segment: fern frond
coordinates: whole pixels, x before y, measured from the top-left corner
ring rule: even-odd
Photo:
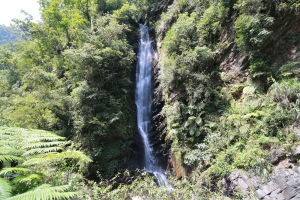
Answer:
[[[33,183],[34,182],[35,182],[42,179],[42,176],[38,174],[28,174],[23,176],[19,176],[15,178],[14,178],[12,182],[17,184],[20,183],[24,183],[28,185]]]
[[[22,174],[22,175],[30,172],[31,170],[27,168],[9,167],[11,168],[5,168],[0,171],[0,175],[6,175],[11,173],[12,174]]]
[[[22,150],[16,149],[9,147],[1,147],[1,144],[0,146],[0,154],[6,154],[10,155],[19,156],[23,154],[25,152]]]
[[[45,142],[35,143],[31,143],[22,147],[23,149],[27,149],[42,148],[46,147],[61,146],[65,146],[71,142],[67,141],[69,142],[63,141],[54,141],[52,142]]]
[[[78,196],[78,192],[68,192],[66,191],[70,188],[69,187],[68,185],[59,186],[51,187],[53,186],[46,184],[44,184],[34,189],[29,191],[22,194],[17,195],[6,200],[59,200],[68,199],[74,197]]]
[[[52,163],[51,159],[44,157],[35,157],[37,158],[32,158],[28,160],[21,164],[24,166],[29,166],[27,167],[37,165],[39,166],[40,164],[41,166],[50,165]]]
[[[87,156],[83,153],[79,151],[70,151],[66,152],[60,152],[62,153],[52,152],[40,155],[40,157],[31,158],[23,163],[23,166],[42,165],[47,165],[53,163],[61,162],[62,160],[67,159],[77,160],[79,165],[91,163],[93,161]]]
[[[31,135],[35,138],[30,138],[24,141],[31,142],[44,142],[59,141],[65,141],[66,139],[67,138],[55,135],[47,135],[39,136]]]
[[[35,130],[37,131],[31,131],[26,134],[32,136],[24,140],[27,142],[35,142],[42,141],[46,142],[55,141],[62,141],[66,140],[66,138],[61,136],[59,136],[53,133],[39,130]]]
[[[10,148],[8,147],[12,148],[16,148],[20,145],[20,141],[18,140],[13,140],[13,139],[9,137],[5,139],[1,139],[0,141],[0,145],[1,147],[5,147]]]
[[[0,155],[0,162],[6,162],[7,161],[11,162],[14,161],[21,162],[24,160],[20,157],[11,155]]]
[[[43,154],[51,152],[57,152],[62,151],[65,149],[59,146],[53,146],[55,147],[43,148],[39,148],[31,149],[27,151],[22,155],[25,156],[30,156],[39,154]]]
[[[8,181],[6,179],[0,178],[0,199],[4,200],[5,199],[9,198],[11,195],[12,188]]]

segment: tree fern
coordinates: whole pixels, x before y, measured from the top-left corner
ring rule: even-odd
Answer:
[[[22,194],[17,195],[6,200],[59,200],[68,199],[77,196],[78,193],[76,192],[67,192],[68,188],[69,190],[69,185],[57,186],[52,187],[52,186],[48,184],[44,184],[34,189]]]
[[[45,153],[47,154],[42,154],[38,157],[34,157],[24,162],[23,165],[26,166],[43,165],[56,164],[63,161],[63,160],[68,159],[77,161],[77,164],[81,166],[88,163],[92,161],[90,158],[81,152],[79,151],[66,151],[68,152],[63,152],[59,153],[55,152]]]
[[[11,194],[12,188],[10,184],[6,179],[0,178],[0,199],[3,200],[4,200],[11,196]]]
[[[10,164],[10,162],[14,162],[18,164],[17,167],[6,167],[0,171],[0,176],[5,176],[10,177],[10,179],[13,184],[14,190],[23,193],[8,199],[15,200],[38,200],[67,199],[76,196],[76,192],[67,192],[68,186],[59,186],[53,187],[49,185],[42,185],[31,190],[27,191],[29,189],[36,186],[38,184],[43,180],[51,181],[54,174],[53,173],[58,171],[57,167],[62,167],[70,173],[75,173],[79,171],[91,161],[91,159],[80,151],[67,150],[68,146],[71,142],[66,140],[66,138],[58,136],[50,132],[38,130],[32,130],[17,128],[0,127],[0,136],[3,140],[0,141],[0,162]],[[48,171],[43,170],[47,167]]]
[[[0,171],[0,175],[5,175],[14,173],[15,174],[26,174],[30,172],[31,172],[31,170],[27,168],[15,167],[11,167],[9,168],[5,168]]]
[[[0,155],[0,162],[4,162],[8,161],[13,162],[13,161],[18,162],[22,162],[23,160],[23,158],[17,156],[9,155]]]
[[[69,142],[63,141],[53,141],[51,142],[36,142],[25,145],[21,148],[26,149],[41,148],[45,147],[60,146],[67,146],[65,145],[69,144]]]
[[[42,176],[38,174],[28,174],[23,176],[19,176],[15,178],[14,178],[12,182],[16,184],[23,184],[21,183],[28,185],[30,185],[42,179]]]
[[[23,154],[25,152],[22,150],[9,147],[1,147],[0,150],[0,154],[6,154],[10,155],[19,156]]]
[[[64,150],[64,148],[59,146],[55,146],[53,147],[43,148],[39,148],[31,149],[27,151],[22,155],[25,156],[30,156],[39,154],[43,154],[51,152],[60,152]]]
[[[31,131],[26,133],[31,135],[32,136],[24,140],[24,141],[29,142],[36,142],[41,141],[45,142],[56,141],[65,141],[66,139],[65,137],[59,136],[53,133],[45,131],[35,130],[36,131]]]

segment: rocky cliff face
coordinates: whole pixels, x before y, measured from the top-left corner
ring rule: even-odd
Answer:
[[[292,104],[298,110],[300,96],[289,97],[287,93],[281,98],[282,93],[274,88],[279,84],[294,80],[299,82],[300,72],[300,16],[296,8],[286,8],[282,3],[267,3],[256,1],[247,2],[241,1],[231,1],[227,4],[217,3],[206,4],[200,9],[197,4],[186,4],[182,1],[175,1],[166,7],[161,17],[155,24],[155,31],[158,57],[155,62],[156,88],[154,119],[156,127],[162,127],[159,141],[167,141],[160,148],[164,146],[164,156],[168,151],[169,159],[168,170],[178,178],[188,175],[191,170],[197,169],[210,176],[212,180],[223,180],[224,195],[231,196],[236,189],[255,192],[256,197],[262,199],[287,199],[298,198],[299,181],[296,180],[299,174],[297,158],[294,153],[299,142],[295,138],[299,133],[299,116],[282,118],[274,116],[272,121],[272,114],[267,113],[277,109],[280,116],[285,115],[281,108],[290,113]],[[263,159],[264,165],[270,175],[268,179],[263,179],[261,173],[254,172],[259,159]],[[247,155],[247,149],[255,146],[256,153]],[[266,100],[275,101],[266,106],[267,101],[253,106],[256,101],[262,102]],[[261,137],[265,137],[266,141],[261,141]],[[284,145],[288,140],[291,145]],[[220,15],[215,16],[211,10]],[[236,170],[244,170],[242,174]],[[240,6],[244,3],[245,8]],[[281,161],[286,158],[290,160]],[[256,128],[260,126],[265,128]]]
[[[241,171],[234,171],[227,177],[222,180],[222,184],[226,191],[225,195],[230,195],[235,191],[239,191],[246,195],[253,191],[252,198],[267,200],[272,199],[285,200],[294,199],[292,200],[300,199],[300,165],[296,163],[292,163],[290,159],[286,159],[282,161],[275,167],[271,176],[268,180],[264,180],[259,177],[247,172]],[[251,199],[250,197],[245,199]]]

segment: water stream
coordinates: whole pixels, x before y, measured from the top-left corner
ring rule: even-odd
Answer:
[[[158,164],[157,158],[155,158],[152,147],[149,140],[149,135],[151,122],[151,118],[152,92],[152,62],[151,41],[149,37],[148,27],[140,24],[140,37],[137,67],[136,74],[136,84],[135,101],[137,108],[137,121],[139,133],[143,141],[144,147],[144,166],[148,172],[150,172],[154,174],[158,183],[160,187],[163,186],[168,186],[168,181],[162,170]]]

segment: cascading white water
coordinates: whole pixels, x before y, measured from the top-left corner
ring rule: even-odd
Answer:
[[[145,162],[144,166],[148,172],[152,172],[155,176],[158,182],[159,186],[168,186],[168,182],[166,177],[158,165],[158,162],[153,153],[153,149],[150,144],[149,139],[149,135],[151,119],[152,92],[152,63],[151,42],[149,36],[148,27],[140,24],[140,39],[138,57],[137,67],[136,74],[136,84],[135,101],[137,108],[137,117],[138,129],[144,144],[144,156]]]

